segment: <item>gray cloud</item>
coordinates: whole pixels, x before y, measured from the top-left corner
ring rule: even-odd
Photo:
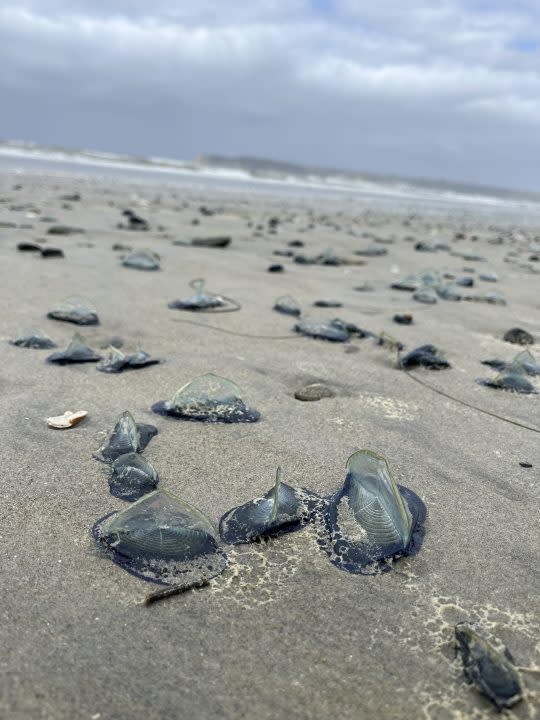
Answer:
[[[355,0],[275,0],[181,3],[171,0],[120,0],[113,9],[103,0],[38,0],[0,7],[2,135],[48,143],[175,157],[192,157],[200,152],[241,153],[358,169],[460,179],[540,190],[536,157],[540,157],[540,12],[536,0],[475,2],[416,0],[380,0],[376,3],[359,3]]]

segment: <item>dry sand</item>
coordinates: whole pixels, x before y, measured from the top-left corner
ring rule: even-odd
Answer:
[[[538,276],[525,248],[540,241],[540,229],[514,228],[499,245],[488,241],[502,233],[475,219],[414,218],[405,226],[401,214],[367,213],[352,202],[207,195],[110,183],[2,175],[0,179],[0,221],[33,224],[31,229],[0,229],[2,324],[0,419],[2,443],[1,523],[0,717],[12,720],[274,719],[491,718],[491,705],[464,683],[451,646],[454,623],[473,620],[510,647],[519,666],[540,666],[538,554],[539,435],[465,407],[424,388],[395,367],[395,357],[368,339],[338,345],[294,335],[294,320],[271,311],[277,296],[292,293],[311,318],[343,317],[369,330],[391,332],[411,349],[427,341],[441,347],[453,368],[439,373],[418,369],[415,374],[442,391],[519,422],[540,428],[539,399],[480,387],[474,380],[494,374],[479,362],[489,357],[511,358],[519,348],[502,341],[504,331],[519,324],[540,340]],[[317,546],[313,528],[230,553],[231,565],[211,586],[146,608],[140,603],[152,586],[130,575],[97,553],[89,530],[98,517],[126,506],[109,494],[106,473],[91,455],[124,409],[160,429],[145,453],[159,471],[162,486],[203,510],[215,524],[226,510],[270,489],[277,464],[284,468],[284,481],[327,494],[343,482],[347,457],[358,448],[370,448],[386,456],[398,481],[422,497],[428,509],[427,532],[421,554],[397,562],[393,571],[379,576],[353,576],[335,568]],[[165,363],[121,376],[98,373],[92,364],[60,367],[45,364],[48,352],[14,347],[8,340],[37,325],[64,347],[77,327],[45,318],[55,301],[74,293],[85,295],[96,304],[102,325],[81,331],[96,349],[110,336],[121,335],[128,350],[138,343]],[[152,402],[169,397],[188,380],[208,370],[232,379],[243,388],[246,402],[263,413],[259,424],[226,426],[178,422],[150,413]],[[506,294],[507,306],[441,301],[429,307],[388,286],[400,275],[430,267],[462,274],[463,266],[498,272],[499,283],[476,282],[475,292],[498,290]],[[363,231],[394,240],[384,257],[367,258],[364,267],[301,266],[271,253],[300,238],[310,256],[329,247],[346,255],[373,242]],[[188,281],[203,275],[210,290],[235,298],[243,305],[240,313],[196,315],[167,309],[167,301],[190,294]],[[114,242],[155,249],[162,257],[162,271],[146,273],[122,267]],[[87,232],[57,239],[45,234],[48,224],[10,206],[26,204]],[[468,262],[444,252],[418,253],[407,238],[450,243],[454,249],[482,254],[486,262]],[[171,239],[231,233],[233,244],[224,250],[172,246]],[[323,381],[336,389],[336,397],[308,404],[294,400],[294,390],[309,381]],[[38,238],[64,249],[65,258],[44,259],[16,251],[16,242]],[[44,418],[69,410],[88,409],[89,418],[67,432],[49,429]],[[149,219],[152,231],[140,234],[115,228],[127,206]],[[344,301],[338,310],[310,308],[313,300],[330,297]],[[405,328],[392,322],[394,312],[412,311],[416,324]],[[534,717],[533,698],[514,708],[515,718]],[[273,236],[265,232],[268,217],[290,218]],[[83,200],[63,209],[61,194],[80,190]],[[254,238],[246,221],[265,223],[263,237]],[[224,208],[222,213],[203,218],[198,205]],[[275,260],[285,263],[283,275],[265,272]],[[538,675],[524,674],[526,686],[538,689]],[[315,227],[305,232],[310,207],[315,213]],[[354,291],[363,281],[373,284],[373,292]],[[505,262],[509,249],[520,253]],[[454,242],[456,230],[468,237]]]

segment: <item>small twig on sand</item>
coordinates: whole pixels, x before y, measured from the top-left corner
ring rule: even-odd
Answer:
[[[210,584],[210,578],[204,577],[199,580],[191,581],[166,587],[162,589],[149,594],[145,598],[143,604],[146,606],[150,605],[157,601],[179,594],[182,594],[193,589],[198,589],[206,586]]]

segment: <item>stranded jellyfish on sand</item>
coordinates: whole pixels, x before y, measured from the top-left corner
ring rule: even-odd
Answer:
[[[133,452],[138,453],[142,452],[146,447],[151,439],[158,433],[157,429],[152,425],[140,423],[136,423],[134,419],[129,411],[124,411],[118,418],[114,428],[103,445],[93,456],[100,461],[109,463],[112,462],[122,455]]]
[[[142,455],[135,452],[130,452],[116,457],[111,466],[111,474],[109,478],[109,485],[111,494],[116,497],[128,501],[134,501],[156,489],[159,480],[158,475],[153,465]]]
[[[53,307],[47,314],[49,318],[81,325],[95,325],[99,324],[98,316],[95,308],[92,303],[85,299],[77,296],[72,296],[65,299]]]
[[[412,491],[395,483],[385,459],[368,450],[362,450],[352,454],[347,463],[347,475],[342,488],[329,499],[325,512],[325,523],[330,536],[328,541],[320,543],[328,554],[332,563],[341,569],[358,574],[365,574],[388,569],[385,559],[416,553],[420,548],[424,532],[422,527],[426,513],[425,505]]]
[[[514,705],[523,698],[523,691],[519,675],[514,665],[512,656],[506,648],[498,650],[473,627],[469,623],[461,622],[455,626],[456,652],[460,657],[463,664],[463,672],[467,683],[472,684],[494,704],[499,711]]]
[[[234,423],[247,423],[256,422],[261,417],[259,412],[246,406],[240,396],[242,392],[237,385],[226,379],[211,373],[207,373],[196,378],[179,389],[170,401],[161,401],[152,406],[152,410],[156,413],[182,419],[211,422]]]
[[[281,468],[277,468],[275,486],[262,497],[248,502],[227,512],[220,520],[220,533],[224,543],[233,544],[246,543],[259,537],[278,534],[299,528],[307,522],[318,501],[322,501],[315,494],[300,488],[294,488],[281,481]]]
[[[165,584],[176,583],[178,579],[196,584],[220,574],[227,566],[227,557],[219,547],[217,537],[212,525],[206,516],[196,508],[167,492],[157,490],[146,495],[123,511],[107,516],[94,525],[93,534],[98,543],[110,556],[113,561],[128,571],[148,581]]]
[[[79,333],[75,333],[67,348],[63,351],[54,353],[47,357],[48,362],[62,365],[69,364],[92,362],[98,362],[102,357],[94,351],[86,344],[84,339]]]
[[[161,360],[152,358],[149,354],[142,350],[137,351],[135,354],[127,355],[111,344],[107,349],[107,353],[100,362],[96,366],[97,370],[108,373],[119,373],[125,370],[137,369],[151,365],[158,364]]]

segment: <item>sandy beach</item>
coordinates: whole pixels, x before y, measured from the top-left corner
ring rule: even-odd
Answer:
[[[452,211],[424,214],[370,208],[369,200],[211,192],[105,180],[2,173],[0,177],[1,330],[0,423],[2,440],[0,633],[2,686],[0,716],[10,720],[149,720],[172,718],[256,720],[480,719],[494,716],[491,703],[465,683],[453,649],[453,626],[461,620],[475,622],[510,649],[519,668],[540,667],[538,536],[540,398],[481,386],[476,380],[496,374],[480,361],[496,357],[509,361],[523,347],[503,341],[504,332],[518,325],[536,340],[529,348],[540,363],[540,226],[509,224],[497,214]],[[98,519],[127,505],[109,494],[106,468],[91,457],[123,410],[159,429],[144,454],[159,471],[160,486],[202,510],[216,527],[224,512],[268,491],[280,464],[286,483],[329,495],[344,482],[347,457],[367,447],[386,457],[397,481],[414,491],[427,505],[426,535],[419,554],[396,561],[389,573],[364,576],[338,570],[319,547],[313,526],[260,543],[227,548],[229,567],[208,586],[146,607],[141,603],[153,586],[123,571],[97,550],[90,530]],[[183,422],[153,414],[150,407],[206,371],[237,382],[247,404],[262,413],[258,423],[232,425]],[[409,350],[430,342],[452,365],[443,371],[398,369],[395,354],[367,336],[336,344],[295,334],[295,319],[272,311],[277,297],[290,294],[301,304],[303,319],[340,318],[374,334],[390,333]],[[60,367],[45,363],[49,351],[14,347],[9,341],[37,326],[64,349],[76,330],[98,351],[113,335],[123,338],[125,351],[142,347],[162,363],[122,375],[97,372],[93,363]],[[464,294],[502,293],[507,304],[442,300],[428,306],[389,286],[403,276],[429,269],[475,280]],[[232,313],[191,313],[168,309],[168,301],[191,295],[190,281],[202,276],[209,291],[234,299],[242,308]],[[83,295],[96,306],[101,324],[82,328],[45,317],[54,304],[70,295]],[[118,243],[134,249],[150,248],[161,257],[161,270],[147,273],[122,266]],[[292,251],[313,257],[327,250],[364,265],[301,264],[274,251]],[[45,418],[81,408],[89,412],[82,424],[63,432],[48,428]],[[295,400],[294,391],[311,381],[326,384],[335,395],[312,403]],[[173,240],[229,235],[232,243],[223,249],[173,245]],[[127,207],[149,221],[149,231],[140,232],[117,228]],[[64,252],[64,258],[17,251],[17,243],[41,241]],[[526,696],[506,717],[534,718],[534,698]],[[523,683],[531,693],[539,690],[538,674],[523,671]],[[73,235],[46,234],[56,224],[84,229]],[[370,245],[388,251],[379,257],[354,255]],[[395,313],[413,313],[412,325],[397,325],[392,319]],[[338,308],[313,307],[314,301],[331,298],[344,304]],[[446,246],[431,253],[414,249],[419,241]],[[497,283],[478,279],[485,272],[497,273]],[[284,272],[267,272],[272,263],[282,263]],[[268,220],[279,218],[274,234]],[[61,199],[80,192],[81,200]]]

